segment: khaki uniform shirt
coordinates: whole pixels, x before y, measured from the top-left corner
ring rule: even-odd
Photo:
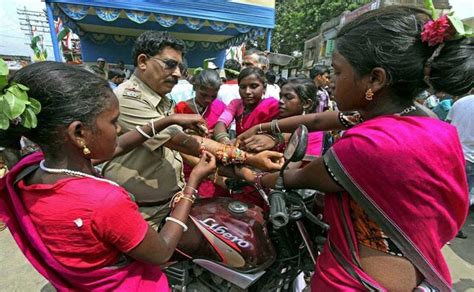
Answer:
[[[105,163],[102,170],[105,177],[118,183],[135,196],[137,202],[159,202],[170,198],[184,187],[183,163],[181,155],[177,152],[162,146],[175,135],[183,130],[178,125],[172,125],[130,152]],[[119,86],[114,90],[120,105],[120,111],[119,124],[122,128],[122,132],[134,130],[137,125],[144,125],[152,119],[160,119],[174,112],[174,105],[168,97],[161,97],[136,76],[132,75],[130,79]]]

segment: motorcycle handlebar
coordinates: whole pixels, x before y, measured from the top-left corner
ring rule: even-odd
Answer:
[[[286,207],[286,203],[284,197],[284,193],[279,191],[276,191],[271,195],[270,200],[270,218],[273,224],[276,228],[279,228],[284,226],[289,223],[289,218]]]

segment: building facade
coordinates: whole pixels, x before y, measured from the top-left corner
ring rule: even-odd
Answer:
[[[351,12],[347,11],[338,16],[333,18],[327,22],[323,23],[318,34],[305,42],[303,60],[303,70],[306,71],[316,64],[331,66],[331,58],[334,48],[334,42],[338,32],[341,27],[366,12],[390,5],[409,5],[424,8],[423,0],[375,0],[362,6]],[[436,8],[440,10],[450,10],[449,0],[434,0],[433,2]]]

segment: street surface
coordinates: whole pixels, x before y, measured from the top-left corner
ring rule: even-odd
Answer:
[[[38,291],[47,292],[52,291],[51,287],[47,286],[47,281],[31,267],[14,242],[8,230],[3,230],[0,234],[0,291],[7,291],[11,292],[16,291]],[[464,233],[468,235],[468,239],[461,239],[457,238],[452,241],[450,245],[446,246],[443,251],[451,270],[455,291],[467,291],[474,292],[474,212],[471,212],[463,229]]]

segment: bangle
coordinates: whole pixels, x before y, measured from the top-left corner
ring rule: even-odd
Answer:
[[[278,120],[275,120],[275,125],[278,132],[279,133],[281,133],[281,131],[278,124]]]
[[[154,125],[154,119],[152,118],[149,123],[150,126],[152,130],[152,136],[155,136],[156,135],[156,131]]]
[[[187,184],[184,188],[184,189],[188,188],[191,189],[192,193],[190,194],[193,196],[197,196],[198,194],[198,190],[188,185]]]
[[[264,133],[262,129],[262,125],[261,122],[258,126],[258,130],[257,134],[261,134]]]
[[[281,131],[278,125],[278,121],[279,120],[276,119],[272,120],[270,125],[271,127],[272,134],[276,136],[277,134],[281,133]]]
[[[260,172],[256,174],[255,179],[254,185],[257,190],[259,190],[263,189],[262,182],[262,177],[268,174],[267,172]]]
[[[216,167],[216,170],[214,174],[213,183],[216,183],[218,179],[219,175],[218,173],[219,169],[219,168]]]
[[[339,112],[338,115],[339,122],[346,128],[350,128],[364,121],[359,112],[354,111],[352,112]]]
[[[230,139],[229,136],[229,134],[225,132],[220,132],[222,133],[219,133],[215,135],[214,136],[214,140],[219,141],[224,138]]]
[[[150,136],[141,129],[141,127],[137,125],[135,128],[142,136],[148,139],[152,138],[150,137],[152,136]]]
[[[192,194],[191,195],[187,194],[185,194],[181,191],[179,192],[178,192],[171,198],[169,206],[173,209],[179,201],[184,200],[191,201],[189,202],[194,203],[196,197]]]
[[[185,233],[188,229],[187,225],[183,222],[182,221],[177,219],[173,217],[167,217],[166,216],[165,221],[170,221],[175,223],[179,225],[183,228],[183,230]]]

